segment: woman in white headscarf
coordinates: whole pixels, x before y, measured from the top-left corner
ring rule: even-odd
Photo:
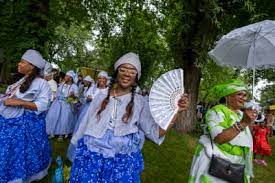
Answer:
[[[166,131],[160,128],[152,117],[148,104],[141,95],[136,95],[136,90],[137,82],[141,75],[141,67],[138,55],[131,53],[127,53],[116,62],[114,67],[116,72],[111,83],[107,94],[99,94],[92,102],[77,131],[72,138],[71,143],[77,146],[76,152],[71,171],[70,181],[75,183],[80,182],[106,182],[110,183],[123,182],[140,182],[140,175],[144,167],[141,151],[145,138],[145,136],[160,145],[163,142]],[[182,96],[178,103],[180,112],[184,110],[188,107],[188,100],[186,96]],[[171,128],[176,119],[175,116],[170,125]],[[117,87],[113,87],[115,83]]]
[[[89,75],[85,77],[83,81],[84,82],[84,86],[83,99],[83,104],[81,108],[77,119],[75,125],[74,129],[74,133],[75,133],[79,126],[83,118],[87,112],[88,108],[89,108],[90,104],[94,97],[93,90],[94,85],[94,81]],[[68,150],[67,155],[68,159],[72,161],[73,158],[75,153],[75,148],[74,146],[70,144]]]
[[[18,65],[18,72],[25,76],[17,82],[9,86],[5,94],[0,99],[0,178],[0,182],[29,182],[41,179],[48,174],[47,173],[51,158],[51,153],[45,127],[45,118],[51,97],[51,90],[47,82],[41,78],[41,74],[46,64],[46,63],[38,51],[29,49],[25,52]]]
[[[108,73],[105,71],[100,71],[97,77],[97,80],[96,84],[93,88],[93,96],[95,99],[96,95],[97,95],[101,93],[102,94],[107,94],[108,90],[108,86],[109,78]]]
[[[59,86],[56,94],[56,98],[53,102],[47,114],[46,119],[46,129],[48,134],[52,137],[55,135],[59,135],[58,141],[62,141],[63,139],[63,134],[66,137],[73,132],[74,127],[76,118],[77,116],[77,111],[75,111],[74,104],[73,100],[74,101],[78,96],[78,88],[75,83],[77,82],[77,75],[72,71],[68,71],[66,74],[64,83],[63,83]]]

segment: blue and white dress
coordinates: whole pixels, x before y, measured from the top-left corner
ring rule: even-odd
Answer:
[[[0,103],[0,183],[15,182],[23,183],[41,179],[47,175],[51,160],[51,151],[46,132],[45,121],[46,112],[49,106],[51,97],[51,90],[49,84],[43,78],[35,78],[27,91],[21,94],[19,90],[20,85],[18,85],[16,91],[12,97],[27,101],[34,102],[37,108],[37,112],[20,107],[5,107],[2,100]],[[18,82],[8,88],[7,92],[13,86],[17,84]]]
[[[84,90],[84,96],[86,101],[87,99],[87,97],[90,96],[94,99],[99,94],[107,95],[108,91],[108,88],[100,89],[95,86],[94,87],[90,87],[87,91],[87,89]],[[86,102],[83,106],[78,117],[73,133],[75,133],[77,130],[85,115],[86,114],[91,103],[92,102]],[[74,156],[75,158],[75,153],[76,147],[72,144],[70,142],[69,148],[68,146],[67,156],[70,161],[73,162]]]
[[[75,97],[78,97],[78,87],[74,84],[69,85],[64,83],[62,83],[58,88],[56,96],[56,98],[53,102],[47,114],[46,119],[46,126],[47,134],[50,135],[67,135],[72,133],[74,129],[77,113],[74,109],[73,104],[68,103],[67,100],[70,95],[70,93],[73,93]]]
[[[115,183],[119,182],[136,183],[140,182],[140,175],[144,168],[143,157],[141,151],[145,140],[145,136],[149,138],[157,144],[161,144],[165,137],[159,137],[159,126],[156,124],[151,115],[148,104],[141,95],[135,95],[133,114],[127,123],[122,122],[122,117],[125,112],[126,107],[131,98],[131,94],[127,94],[119,97],[111,97],[105,110],[101,114],[99,119],[97,113],[106,95],[99,94],[92,102],[77,131],[70,142],[77,147],[76,152],[71,171],[70,180],[71,183],[89,182],[94,183],[98,182]]]

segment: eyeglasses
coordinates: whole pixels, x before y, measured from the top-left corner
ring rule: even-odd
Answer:
[[[126,74],[127,73],[131,76],[136,76],[137,75],[137,71],[134,69],[130,68],[120,67],[119,69],[118,67],[118,72],[121,74]]]

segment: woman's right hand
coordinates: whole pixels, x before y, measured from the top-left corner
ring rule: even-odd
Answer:
[[[243,114],[242,123],[243,121],[246,125],[250,125],[253,121],[255,121],[257,117],[257,111],[253,109],[245,109],[243,113]]]

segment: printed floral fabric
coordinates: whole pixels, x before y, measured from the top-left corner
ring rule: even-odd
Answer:
[[[43,177],[47,173],[47,169],[51,160],[51,152],[49,143],[46,132],[45,125],[45,112],[37,115],[33,112],[25,112],[23,115],[17,118],[13,118],[7,119],[1,116],[0,117],[0,174],[0,183],[4,183],[15,180],[28,181],[33,180],[37,177],[42,178],[41,176],[43,173]]]
[[[76,157],[73,163],[70,179],[70,183],[88,183],[86,182],[93,183],[140,183],[140,175],[144,168],[143,156],[140,151],[134,152],[130,154],[117,154],[113,157],[104,157],[102,154],[90,151],[84,143],[83,138],[79,142],[78,147],[76,151]]]

